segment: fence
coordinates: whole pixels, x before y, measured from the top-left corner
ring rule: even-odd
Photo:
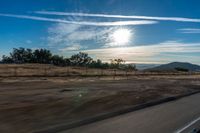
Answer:
[[[117,76],[132,76],[137,75],[137,76],[156,75],[189,75],[198,74],[200,73],[178,72],[180,73],[170,72],[148,72],[136,71],[132,71],[113,69],[98,69],[83,67],[57,67],[52,65],[34,64],[14,65],[6,65],[2,64],[1,66],[0,64],[0,77],[45,77],[56,77],[75,76],[113,76],[114,79]]]

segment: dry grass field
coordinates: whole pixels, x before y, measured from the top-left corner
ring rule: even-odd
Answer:
[[[178,73],[172,72],[154,72],[128,71],[124,70],[108,69],[100,69],[81,67],[59,67],[51,65],[45,64],[0,64],[0,77],[75,77],[79,76],[86,77],[105,76],[140,76],[149,75],[147,76],[155,75],[153,76],[160,75],[158,76],[167,75],[200,75],[200,73],[176,72]]]
[[[109,112],[139,104],[172,96],[176,96],[198,91],[200,90],[200,75],[181,75],[177,74],[171,75],[158,75],[153,74],[145,75],[132,75],[127,78],[119,75],[113,81],[112,70],[104,70],[105,74],[112,73],[111,76],[103,77],[71,77],[66,75],[75,73],[78,75],[83,75],[85,69],[81,68],[60,68],[48,65],[40,65],[28,64],[26,65],[0,65],[0,121],[0,132],[5,133],[28,133],[55,125],[64,123],[68,123],[103,113]],[[88,69],[87,74],[101,73],[101,70],[96,69]],[[57,77],[63,74],[66,76]],[[122,75],[125,73],[121,70]],[[52,75],[56,75],[56,77],[50,76]]]
[[[126,72],[121,70],[107,69],[100,69],[81,67],[57,67],[52,65],[44,64],[25,64],[21,65],[9,64],[1,64],[0,67],[0,76],[3,77],[22,77],[24,76],[29,77],[27,76],[31,77],[35,76],[50,77],[75,76],[102,76],[117,75],[134,74],[134,72]]]

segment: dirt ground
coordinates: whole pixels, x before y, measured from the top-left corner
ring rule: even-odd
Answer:
[[[68,123],[78,120],[93,116],[98,114],[112,111],[135,105],[171,96],[175,96],[200,90],[200,76],[194,75],[188,76],[146,76],[140,77],[136,76],[122,79],[118,77],[114,81],[112,77],[100,78],[70,78],[65,77],[61,78],[29,78],[0,78],[0,133],[26,133],[50,127],[57,124]]]

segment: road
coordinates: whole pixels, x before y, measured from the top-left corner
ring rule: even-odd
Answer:
[[[187,97],[171,102],[159,105],[144,109],[129,113],[108,119],[97,122],[87,125],[72,129],[60,132],[61,133],[185,133],[189,131],[189,132],[195,127],[200,127],[200,94],[197,94]]]

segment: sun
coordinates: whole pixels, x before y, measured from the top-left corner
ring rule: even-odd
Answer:
[[[116,45],[125,45],[130,42],[131,36],[131,30],[123,28],[119,28],[121,29],[117,29],[117,30],[113,32],[112,37],[113,40]]]

